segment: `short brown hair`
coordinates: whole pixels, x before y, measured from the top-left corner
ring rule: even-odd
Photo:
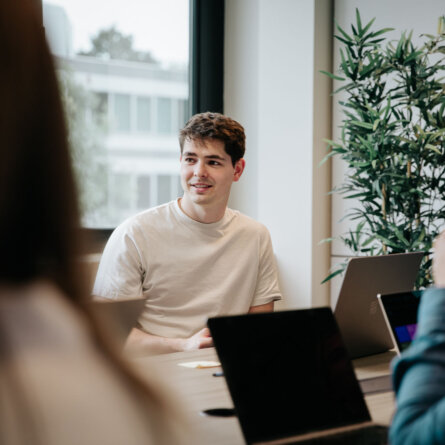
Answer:
[[[219,113],[209,112],[203,112],[195,115],[191,117],[179,134],[180,149],[182,154],[184,144],[186,140],[202,140],[207,138],[221,140],[224,144],[225,151],[231,158],[233,165],[244,156],[245,150],[245,135],[244,128],[236,121],[226,116]]]

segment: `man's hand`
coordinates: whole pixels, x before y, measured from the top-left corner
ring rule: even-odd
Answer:
[[[184,351],[191,351],[211,347],[213,346],[213,340],[211,336],[208,328],[203,328],[195,334],[189,338],[184,341]]]
[[[434,246],[433,271],[433,276],[436,287],[445,287],[445,230],[434,240]]]
[[[199,331],[190,337],[185,339],[181,338],[167,338],[149,334],[137,328],[133,328],[127,340],[125,347],[126,352],[132,355],[145,355],[196,350],[213,346],[213,340],[207,327]]]

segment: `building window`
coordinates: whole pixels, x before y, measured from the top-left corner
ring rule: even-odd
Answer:
[[[151,132],[151,118],[152,114],[151,109],[151,99],[146,97],[137,97],[137,130],[140,132]]]
[[[130,95],[116,94],[113,96],[114,100],[113,127],[116,132],[130,132],[131,126],[131,118]]]
[[[171,133],[172,129],[172,104],[171,99],[167,98],[158,98],[157,103],[158,107],[157,112],[158,121],[157,119],[157,132],[163,134],[167,134]]]
[[[170,201],[172,197],[171,182],[171,176],[169,175],[160,175],[156,178],[158,179],[157,190],[157,199],[158,203],[164,203]]]
[[[137,205],[138,209],[148,209],[151,205],[151,176],[139,176],[137,179]]]
[[[131,201],[128,199],[131,194],[131,187],[132,183],[130,174],[125,174],[120,173],[111,175],[111,183],[112,199],[111,203],[113,208],[119,211],[131,208]]]

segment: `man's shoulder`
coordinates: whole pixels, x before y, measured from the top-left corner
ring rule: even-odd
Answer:
[[[171,221],[175,213],[174,205],[175,207],[175,200],[167,203],[151,208],[145,210],[129,217],[120,224],[118,226],[115,231],[121,233],[126,233],[128,234],[152,229],[165,227],[167,221]]]
[[[249,216],[244,214],[237,210],[227,208],[227,212],[230,219],[234,221],[241,227],[247,230],[250,230],[261,233],[269,233],[267,227],[263,224]]]

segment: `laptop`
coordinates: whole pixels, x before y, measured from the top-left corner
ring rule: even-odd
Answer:
[[[417,328],[417,317],[422,291],[412,291],[393,294],[378,295],[378,299],[388,328],[392,338],[396,350],[399,354],[409,347],[415,336]]]
[[[247,444],[322,443],[357,444],[382,444],[387,442],[387,428],[372,423],[365,401],[331,309],[326,307],[320,308],[229,316],[210,318],[208,323],[241,428]],[[358,439],[350,438],[358,434]]]
[[[345,273],[334,313],[338,323],[347,349],[351,358],[356,358],[383,352],[393,348],[393,342],[377,298],[377,294],[387,294],[408,291],[413,289],[424,252],[407,253],[351,258],[348,263]]]
[[[145,303],[145,299],[137,298],[138,299],[116,300],[97,300],[89,302],[93,314],[105,327],[118,344],[119,347],[123,347],[133,327],[136,327],[138,319],[144,309]]]

